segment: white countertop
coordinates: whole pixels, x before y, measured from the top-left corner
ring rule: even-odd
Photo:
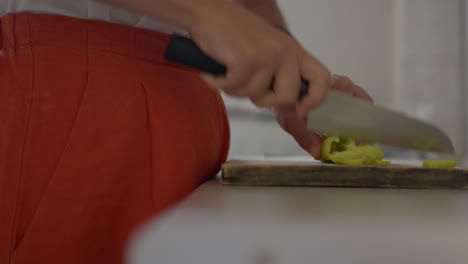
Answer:
[[[417,264],[468,264],[468,190],[421,190],[288,187],[244,187],[224,186],[213,180],[203,185],[184,201],[162,217],[149,222],[138,231],[129,247],[129,264],[163,263],[168,264],[207,264],[211,263],[236,264],[246,263],[259,264],[285,263],[290,264],[308,263],[331,264]]]

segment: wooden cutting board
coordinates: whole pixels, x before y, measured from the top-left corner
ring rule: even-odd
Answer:
[[[221,182],[227,185],[284,186],[317,186],[340,187],[362,187],[385,188],[407,188],[430,189],[468,189],[468,170],[459,168],[449,169],[428,169],[424,168],[420,165],[397,164],[393,163],[387,167],[369,166],[356,167],[327,164],[319,162],[261,161],[243,161],[235,160],[225,163],[222,168]]]

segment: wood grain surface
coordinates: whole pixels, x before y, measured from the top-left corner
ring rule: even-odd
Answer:
[[[370,166],[363,166],[355,167],[321,163],[322,162],[279,162],[257,161],[229,161],[223,165],[221,177],[221,183],[228,185],[280,186],[317,186],[340,187],[397,188],[440,189],[468,189],[468,170],[459,168],[447,169],[429,169],[417,166],[392,164],[386,167]]]

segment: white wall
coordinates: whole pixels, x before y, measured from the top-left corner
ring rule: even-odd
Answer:
[[[348,75],[370,93],[379,104],[390,105],[392,100],[393,76],[393,60],[394,56],[393,41],[393,1],[382,0],[278,0],[283,10],[292,32],[307,49],[329,67],[334,73]]]
[[[455,145],[456,151],[461,155],[464,151],[464,142],[466,135],[464,124],[466,120],[463,109],[464,100],[463,95],[465,89],[463,83],[463,5],[461,0],[399,0],[397,2],[399,13],[396,34],[397,51],[396,72],[397,84],[394,91],[395,97],[394,106],[402,111],[437,125],[447,132]]]

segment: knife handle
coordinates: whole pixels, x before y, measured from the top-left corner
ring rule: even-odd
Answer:
[[[200,71],[210,73],[216,75],[225,75],[227,71],[227,68],[210,57],[201,50],[191,39],[178,35],[171,35],[168,46],[163,57],[168,61],[183,65]],[[308,90],[308,82],[302,79],[301,84],[300,90],[299,97],[300,98],[307,94]]]

